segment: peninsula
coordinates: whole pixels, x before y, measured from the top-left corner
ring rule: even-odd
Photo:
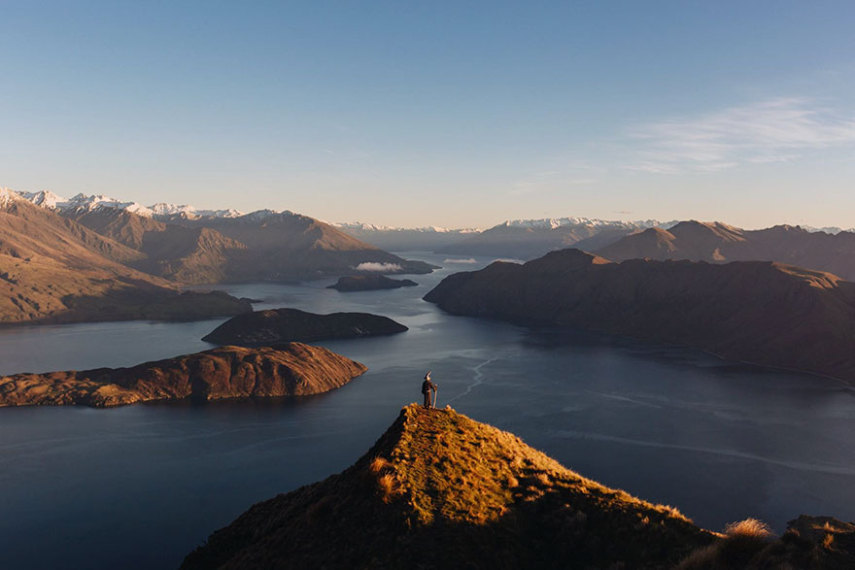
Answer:
[[[321,393],[340,387],[367,370],[365,366],[324,348],[295,343],[280,346],[252,349],[230,346],[124,368],[101,368],[91,370],[17,374],[0,378],[0,406],[51,405],[82,405],[94,407],[109,407],[149,401],[188,399],[206,401],[232,398],[302,396]]]

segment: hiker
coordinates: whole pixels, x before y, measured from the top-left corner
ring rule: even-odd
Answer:
[[[431,381],[431,370],[425,376],[422,385],[422,392],[424,396],[424,408],[432,408],[435,403],[435,397],[438,390],[437,386]],[[431,392],[433,392],[433,398],[431,393]]]

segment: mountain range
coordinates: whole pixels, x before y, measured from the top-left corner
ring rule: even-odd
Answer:
[[[0,323],[41,322],[53,323],[98,320],[121,320],[129,318],[177,319],[181,320],[233,315],[251,310],[250,304],[221,293],[181,293],[174,283],[134,268],[145,260],[143,253],[46,208],[34,205],[16,193],[3,189],[0,193],[0,291]]]
[[[440,248],[437,252],[460,255],[478,255],[514,258],[524,260],[538,257],[550,251],[570,247],[591,250],[600,248],[636,231],[660,224],[654,220],[627,222],[580,218],[539,219],[537,220],[510,220],[479,233],[470,235],[456,243]]]
[[[280,282],[358,274],[395,273],[428,273],[433,267],[423,262],[405,260],[361,241],[315,219],[290,212],[261,211],[243,215],[233,210],[208,211],[164,204],[148,207],[103,196],[78,195],[68,200],[49,192],[21,193],[3,188],[0,192],[0,278],[7,293],[0,301],[0,322],[60,322],[138,318],[188,318],[192,316],[233,315],[249,309],[248,304],[220,295],[208,296],[203,304],[201,294],[183,294],[182,302],[194,297],[195,309],[189,306],[182,312],[173,299],[168,307],[153,307],[166,291],[176,297],[180,285],[267,281]]]
[[[701,348],[727,359],[800,370],[855,381],[855,285],[834,275],[774,262],[733,262],[721,264],[703,262],[632,259],[618,263],[574,249],[552,252],[541,258],[522,264],[496,262],[480,271],[451,274],[424,297],[452,314],[501,319],[521,323],[554,325],[628,336],[657,342]]]
[[[798,227],[781,225],[759,230],[745,230],[718,222],[703,223],[696,221],[683,221],[666,229],[654,227],[628,235],[607,246],[594,250],[598,255],[617,261],[636,258],[663,259],[686,259],[696,261],[720,262],[735,261],[775,261],[833,273],[849,280],[855,280],[855,232],[843,231],[833,234],[820,231],[814,232]]]

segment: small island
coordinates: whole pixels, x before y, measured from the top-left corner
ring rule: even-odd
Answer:
[[[291,308],[281,308],[248,313],[236,316],[228,320],[202,339],[212,344],[245,346],[247,347],[270,346],[286,342],[309,342],[336,339],[397,334],[409,330],[406,326],[386,317],[367,313],[347,313],[343,312],[324,315],[311,313]]]
[[[327,287],[342,292],[348,292],[378,290],[395,289],[405,287],[413,287],[419,285],[415,282],[408,279],[399,280],[390,278],[383,275],[357,275],[340,277],[336,283]]]
[[[300,396],[322,393],[342,386],[368,369],[364,365],[321,347],[291,343],[275,347],[252,349],[232,346],[141,364],[127,368],[103,368],[81,371],[63,371],[38,374],[24,373],[0,378],[0,406],[53,405],[80,405],[103,408],[149,401],[189,399],[203,401],[234,398]]]

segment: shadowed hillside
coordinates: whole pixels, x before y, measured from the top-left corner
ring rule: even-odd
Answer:
[[[166,223],[118,208],[101,207],[93,209],[66,210],[62,212],[63,216],[73,220],[101,234],[138,251],[140,255],[128,264],[139,270],[174,281],[187,284],[217,283],[228,279],[230,258],[235,250],[245,250],[246,246],[211,229],[202,227],[192,228]]]
[[[769,262],[738,262],[723,264],[682,261],[627,260],[619,264],[573,249],[554,252],[525,264],[495,263],[480,271],[452,274],[424,297],[452,314],[494,318],[523,323],[558,325],[705,349],[728,359],[797,369],[855,381],[855,285],[830,274]]]
[[[288,212],[279,213],[264,211],[233,218],[204,218],[174,221],[188,227],[203,227],[210,228],[245,245],[246,249],[233,252],[226,280],[239,282],[299,280],[358,273],[364,270],[388,273],[429,273],[433,267],[423,262],[405,260],[352,237],[330,225],[310,217]]]

